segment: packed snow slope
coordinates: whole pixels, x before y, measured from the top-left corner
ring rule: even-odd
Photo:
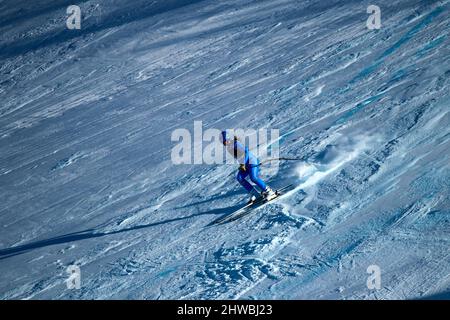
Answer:
[[[72,0],[1,0],[0,7],[0,299],[411,299],[433,296],[448,297],[450,289],[450,77],[450,1],[304,1],[282,0],[176,1],[78,0],[82,15],[81,30],[66,29],[66,10]],[[280,130],[280,156],[301,157],[302,161],[283,161],[277,174],[270,175],[262,168],[265,179],[275,188],[294,182],[295,190],[238,221],[214,227],[209,223],[239,207],[247,198],[234,178],[236,165],[174,165],[170,157],[173,146],[171,132],[181,127],[192,131],[194,121],[203,121],[203,128],[276,128]],[[368,4],[381,7],[381,30],[369,30],[366,26]],[[80,266],[81,289],[68,290],[66,284],[69,265]],[[381,289],[367,288],[367,268],[373,264],[381,269]]]

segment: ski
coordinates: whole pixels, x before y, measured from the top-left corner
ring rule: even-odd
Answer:
[[[276,190],[276,197],[270,200],[267,200],[262,197],[259,198],[253,202],[242,207],[231,213],[212,222],[210,225],[218,225],[234,221],[248,214],[254,209],[258,208],[265,204],[269,203],[277,199],[288,189],[293,186],[291,184],[286,186],[285,186]]]

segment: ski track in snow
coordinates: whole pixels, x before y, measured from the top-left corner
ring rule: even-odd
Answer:
[[[83,27],[78,31],[64,30],[66,1],[37,1],[32,4],[24,1],[0,3],[0,148],[0,299],[409,299],[450,292],[450,201],[450,125],[449,1],[377,1],[382,10],[382,29],[374,31],[366,29],[366,5],[350,1],[193,1],[82,1]],[[192,128],[195,120],[202,120],[205,128],[280,128],[280,156],[303,157],[303,161],[281,162],[278,174],[264,176],[276,188],[293,182],[296,188],[236,221],[209,227],[209,223],[239,207],[246,198],[234,178],[235,166],[172,165],[170,133],[176,128]],[[66,290],[67,266],[75,264],[82,268],[82,289]],[[367,266],[376,264],[382,269],[382,288],[376,291],[367,289]]]

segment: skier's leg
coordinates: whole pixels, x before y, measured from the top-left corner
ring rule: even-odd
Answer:
[[[259,195],[259,194],[255,188],[246,180],[247,175],[248,177],[248,172],[246,169],[245,171],[239,170],[236,178],[243,187],[247,190],[251,197],[247,203],[247,204],[251,204],[252,203],[256,200]]]
[[[259,176],[259,168],[260,167],[256,166],[249,165],[247,169],[247,172],[248,170],[251,181],[253,182],[262,190],[260,191],[264,191],[267,189],[267,185],[266,184]]]
[[[246,179],[247,175],[248,175],[248,171],[245,171],[239,170],[237,174],[236,178],[238,181],[247,191],[251,193],[252,192],[254,188],[253,187]]]
[[[258,166],[249,166],[248,170],[249,170],[250,179],[262,190],[262,195],[266,200],[270,200],[275,198],[277,196],[276,192],[269,187],[259,176],[259,171]]]

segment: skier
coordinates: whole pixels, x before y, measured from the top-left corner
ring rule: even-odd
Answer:
[[[253,203],[259,195],[258,191],[246,180],[247,176],[249,176],[251,181],[256,184],[261,191],[261,196],[267,200],[271,200],[276,197],[276,193],[259,177],[259,169],[260,163],[257,157],[250,152],[247,146],[245,146],[229,131],[226,130],[221,132],[220,140],[226,148],[229,153],[239,162],[239,169],[236,178],[241,185],[248,191],[251,197],[247,204]]]

